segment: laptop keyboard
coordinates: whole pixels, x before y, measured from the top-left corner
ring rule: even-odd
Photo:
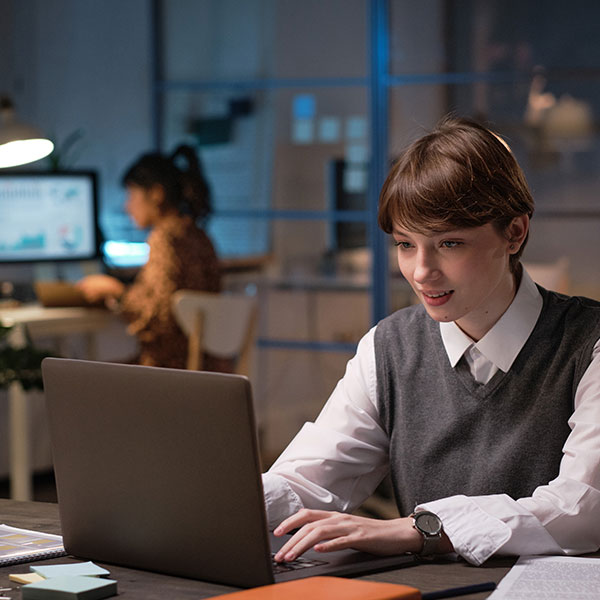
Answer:
[[[274,559],[274,552],[272,555],[272,565],[274,574],[311,567],[327,564],[327,561],[307,559],[300,557],[293,561],[289,562],[276,562]]]

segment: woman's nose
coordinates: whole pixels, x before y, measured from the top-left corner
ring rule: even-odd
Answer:
[[[436,279],[439,275],[439,267],[435,258],[430,251],[419,251],[416,255],[416,259],[413,275],[415,281],[421,282],[425,282],[429,280]]]

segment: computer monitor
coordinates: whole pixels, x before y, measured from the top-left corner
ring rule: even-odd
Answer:
[[[92,259],[99,257],[100,239],[97,210],[97,183],[95,173],[86,171],[38,172],[0,172],[0,263],[19,263],[49,261],[71,261]]]

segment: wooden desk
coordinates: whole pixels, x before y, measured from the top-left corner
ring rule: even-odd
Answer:
[[[364,577],[364,579],[406,584],[416,587],[426,592],[452,587],[492,581],[498,582],[508,572],[515,559],[492,559],[483,567],[472,567],[463,562],[438,562],[424,564]],[[111,577],[117,580],[119,595],[125,594],[128,599],[163,600],[168,599],[207,598],[236,590],[235,588],[216,584],[125,568],[98,562],[111,572]],[[60,534],[58,508],[56,504],[0,500],[0,513],[3,522],[9,525]],[[11,573],[29,572],[29,564],[0,568],[0,587],[12,587],[16,589],[1,594],[16,600],[21,597],[18,585],[10,582],[7,576]],[[41,562],[38,564],[47,564],[76,561],[76,559],[66,557]],[[469,600],[480,600],[489,596],[488,592],[464,597]]]
[[[80,307],[70,308],[47,308],[37,305],[26,305],[15,308],[0,309],[0,323],[5,326],[14,326],[9,341],[15,348],[25,345],[25,330],[33,339],[43,337],[62,337],[73,334],[82,334],[86,336],[86,356],[91,359],[96,358],[95,334],[107,328],[117,318],[107,310]],[[32,498],[31,481],[31,472],[29,456],[29,426],[25,394],[19,382],[11,384],[8,395],[9,406],[10,456],[10,465],[11,499],[28,500]]]

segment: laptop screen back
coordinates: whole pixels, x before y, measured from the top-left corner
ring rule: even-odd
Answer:
[[[42,365],[64,543],[68,552],[79,557],[172,574],[247,587],[273,582],[249,380],[241,376],[62,359],[46,359]]]

